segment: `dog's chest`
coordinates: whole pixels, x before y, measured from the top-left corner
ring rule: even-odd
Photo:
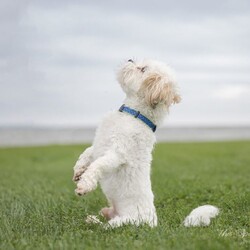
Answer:
[[[150,129],[140,122],[133,117],[128,115],[125,115],[119,112],[114,112],[107,115],[97,130],[95,138],[93,145],[94,145],[94,158],[97,158],[101,156],[106,152],[112,148],[115,148],[127,155],[131,158],[135,158],[137,159],[143,156],[147,158],[147,155],[151,154],[152,149],[155,142],[155,136]]]

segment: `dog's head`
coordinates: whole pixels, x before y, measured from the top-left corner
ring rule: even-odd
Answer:
[[[173,71],[169,67],[162,63],[155,61],[149,60],[145,60],[140,62],[136,62],[130,59],[125,64],[118,73],[118,80],[122,88],[128,97],[134,96],[141,99],[148,105],[153,109],[160,105],[165,105],[168,107],[172,104],[178,103],[182,100],[178,92],[176,83]]]

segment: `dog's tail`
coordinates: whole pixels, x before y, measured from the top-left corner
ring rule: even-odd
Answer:
[[[217,207],[210,205],[204,205],[196,208],[186,217],[183,223],[185,227],[200,226],[208,226],[210,223],[211,218],[215,218],[219,213],[219,209]]]

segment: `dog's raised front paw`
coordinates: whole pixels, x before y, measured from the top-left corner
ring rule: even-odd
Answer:
[[[85,171],[87,168],[81,168],[75,171],[74,172],[73,178],[71,179],[75,182],[78,182],[79,181],[81,176]]]
[[[79,182],[77,184],[77,188],[75,189],[75,193],[80,196],[84,195],[90,192],[96,188],[97,187],[97,183],[93,180],[88,181],[88,180],[84,178],[80,178]]]
[[[72,179],[74,182],[78,182],[79,181],[82,174],[87,170],[88,166],[89,165],[84,165],[84,163],[80,160],[78,160],[76,164],[73,169],[74,169],[74,174]]]
[[[87,193],[85,189],[82,187],[77,187],[75,190],[75,194],[79,196],[85,195]]]

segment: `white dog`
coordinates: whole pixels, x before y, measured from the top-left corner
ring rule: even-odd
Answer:
[[[118,80],[126,96],[124,104],[119,110],[109,113],[97,130],[93,145],[85,150],[74,167],[74,175],[73,180],[77,182],[76,194],[81,195],[85,194],[95,189],[99,183],[109,203],[110,207],[101,209],[101,214],[108,219],[108,223],[111,227],[115,227],[130,223],[137,225],[145,223],[152,227],[157,226],[157,217],[154,205],[154,197],[151,189],[150,172],[150,167],[152,159],[151,153],[156,140],[155,133],[156,128],[163,120],[169,109],[172,104],[179,103],[181,99],[177,89],[176,82],[172,71],[169,67],[162,63],[150,60],[146,60],[139,62],[128,60],[118,73]]]

